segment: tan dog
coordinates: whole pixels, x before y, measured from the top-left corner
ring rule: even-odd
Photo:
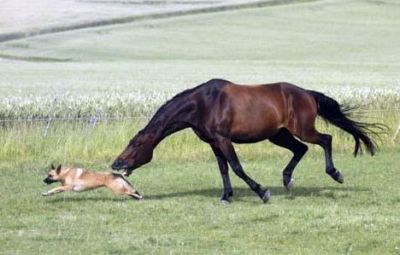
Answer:
[[[127,195],[136,199],[142,199],[142,197],[128,181],[121,175],[107,172],[105,173],[98,173],[86,170],[81,168],[63,167],[60,164],[56,169],[52,163],[52,165],[47,177],[43,181],[48,184],[59,181],[62,185],[41,194],[47,196],[66,191],[75,191],[77,192],[84,191],[101,187],[108,187],[115,195]]]

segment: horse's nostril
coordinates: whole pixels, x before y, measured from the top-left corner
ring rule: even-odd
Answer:
[[[119,160],[114,161],[114,162],[111,167],[112,167],[113,170],[119,170],[121,167],[123,163],[123,161],[118,159]]]

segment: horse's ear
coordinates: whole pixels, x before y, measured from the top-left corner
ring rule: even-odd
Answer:
[[[57,167],[56,172],[58,174],[59,174],[61,170],[61,164]]]
[[[50,167],[53,171],[53,169],[56,169],[53,163],[52,162]]]

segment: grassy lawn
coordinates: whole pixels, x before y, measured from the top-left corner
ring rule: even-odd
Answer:
[[[263,254],[267,252],[278,254],[398,254],[400,246],[398,238],[400,197],[397,181],[400,176],[397,164],[400,152],[398,146],[385,144],[377,156],[352,158],[352,142],[349,137],[334,133],[334,158],[336,165],[345,175],[345,184],[340,185],[331,180],[324,172],[324,162],[322,150],[314,145],[295,171],[296,186],[291,195],[282,188],[281,171],[290,159],[290,153],[267,142],[235,147],[246,171],[258,181],[271,189],[274,198],[266,205],[239,179],[231,173],[235,194],[233,203],[227,207],[219,203],[222,192],[222,186],[217,164],[208,145],[201,142],[189,131],[172,136],[159,145],[155,152],[153,162],[134,172],[130,179],[145,198],[142,202],[114,196],[107,190],[98,190],[81,193],[58,194],[52,197],[41,197],[40,193],[51,189],[42,181],[51,162],[109,172],[111,161],[142,124],[127,122],[100,124],[89,133],[85,125],[61,123],[53,127],[46,138],[42,138],[43,126],[15,127],[1,133],[0,140],[3,145],[0,151],[0,202],[0,254],[43,254],[66,253],[83,254],[94,253],[117,254]]]
[[[281,170],[290,157],[271,154],[256,160],[242,159],[244,166],[254,178],[271,189],[273,196],[271,203],[265,204],[236,177],[232,176],[235,195],[233,203],[227,206],[218,203],[222,187],[216,163],[212,160],[201,161],[191,160],[157,160],[134,173],[131,178],[138,189],[144,193],[145,199],[140,202],[114,196],[106,190],[98,190],[85,193],[62,194],[44,198],[39,193],[50,188],[41,182],[46,166],[40,163],[21,164],[9,162],[1,162],[0,169],[2,184],[0,188],[1,199],[0,244],[2,254],[48,254],[61,253],[86,254],[90,253],[119,254],[261,254],[269,253],[278,254],[399,254],[400,244],[398,237],[400,226],[398,214],[400,207],[400,195],[397,181],[400,176],[396,160],[400,150],[382,151],[378,156],[353,159],[350,155],[335,154],[336,163],[344,172],[346,179],[343,185],[336,184],[324,173],[322,153],[311,152],[300,165],[295,174],[296,186],[292,194],[288,194],[281,185]],[[106,171],[109,165],[92,161],[91,167]]]

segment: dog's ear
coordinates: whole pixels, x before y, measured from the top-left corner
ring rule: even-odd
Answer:
[[[56,172],[58,174],[60,174],[61,168],[61,164],[57,167]]]
[[[53,163],[52,162],[50,167],[52,171],[53,170],[56,169]]]

